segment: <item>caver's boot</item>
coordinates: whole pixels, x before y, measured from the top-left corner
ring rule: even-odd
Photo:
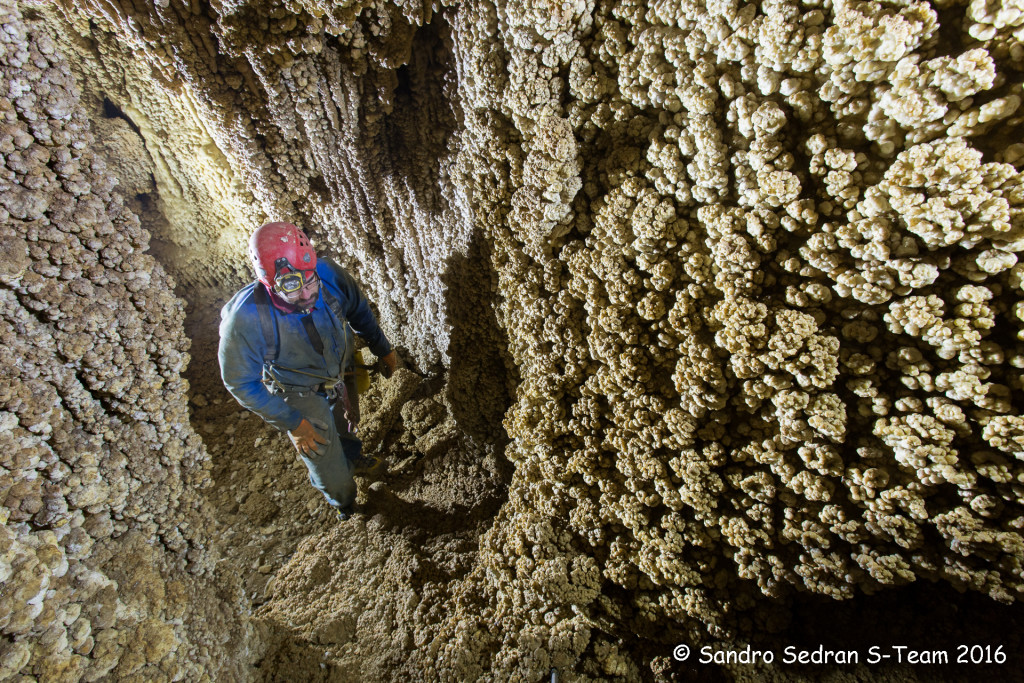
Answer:
[[[380,468],[383,461],[373,456],[366,455],[363,451],[361,441],[354,438],[342,438],[341,442],[343,451],[355,475],[366,476],[370,474],[375,474]]]
[[[349,461],[353,469],[354,474],[365,476],[378,473],[383,465],[383,460],[373,456],[361,454],[358,458],[354,459],[350,458]]]

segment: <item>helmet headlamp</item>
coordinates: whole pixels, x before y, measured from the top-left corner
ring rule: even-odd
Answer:
[[[304,271],[295,270],[283,257],[274,263],[278,273],[274,280],[275,289],[282,293],[289,294],[296,293],[304,287],[311,284],[317,280],[315,268]]]

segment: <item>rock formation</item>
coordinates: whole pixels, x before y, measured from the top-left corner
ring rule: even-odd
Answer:
[[[0,264],[2,402],[0,440],[0,577],[5,585],[0,598],[0,677],[7,681],[21,672],[41,680],[171,680],[238,675],[249,657],[225,657],[225,640],[250,638],[238,590],[216,578],[210,512],[201,494],[209,482],[209,462],[203,444],[189,424],[182,371],[188,361],[188,341],[182,332],[183,303],[172,295],[173,281],[147,251],[149,236],[113,189],[116,182],[97,146],[70,68],[41,21],[6,6],[0,12],[0,80],[2,117],[0,184]]]
[[[4,595],[0,674],[68,678],[246,676],[262,639],[244,613],[238,586],[212,571],[219,535],[204,493],[211,460],[188,420],[184,372],[208,395],[217,391],[214,355],[217,306],[248,278],[244,239],[263,220],[293,220],[361,281],[409,366],[444,386],[389,388],[411,399],[403,408],[385,396],[372,418],[374,442],[430,509],[489,516],[509,460],[506,501],[475,537],[446,532],[456,558],[448,572],[419,572],[415,538],[371,520],[340,540],[369,548],[359,563],[309,542],[278,575],[261,617],[318,644],[359,626],[319,622],[300,598],[316,588],[303,563],[374,576],[414,628],[391,645],[409,656],[379,662],[381,679],[400,671],[429,680],[540,680],[552,667],[591,677],[644,678],[659,665],[624,645],[624,634],[656,643],[661,629],[727,642],[786,628],[785,602],[806,593],[847,601],[926,579],[1011,604],[1024,598],[1024,301],[1024,143],[1024,12],[1019,3],[956,0],[703,2],[626,0],[414,2],[61,0],[55,7],[26,1],[0,16],[2,206],[3,387]],[[282,505],[255,490],[235,506],[263,526]],[[315,603],[337,613],[363,605],[373,592]],[[445,476],[483,483],[441,496]],[[251,648],[243,657],[222,655],[230,638]]]

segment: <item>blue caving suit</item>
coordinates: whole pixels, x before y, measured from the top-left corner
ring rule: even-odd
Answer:
[[[301,457],[308,468],[311,484],[323,493],[330,505],[345,509],[354,501],[356,491],[349,460],[359,458],[362,442],[345,428],[343,383],[337,383],[338,395],[329,397],[323,386],[325,379],[339,378],[352,361],[354,350],[353,329],[366,341],[371,352],[380,358],[393,349],[377,322],[355,280],[340,265],[322,257],[315,268],[322,285],[317,301],[311,310],[312,322],[323,344],[323,354],[318,354],[302,322],[304,312],[285,313],[267,301],[273,317],[278,350],[276,360],[265,367],[264,358],[267,347],[253,288],[265,286],[257,281],[241,289],[222,307],[218,356],[223,381],[227,389],[240,404],[282,431],[294,431],[305,417],[328,443],[318,444],[315,454]],[[337,299],[343,319],[339,319],[324,297],[324,287]],[[269,391],[263,380],[270,377],[274,378]]]

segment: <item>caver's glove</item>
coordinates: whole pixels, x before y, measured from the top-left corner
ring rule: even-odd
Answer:
[[[394,372],[397,366],[397,356],[395,351],[391,350],[388,354],[380,358],[379,370],[385,378],[390,378]]]
[[[308,456],[314,453],[317,449],[317,444],[326,444],[327,440],[319,434],[308,420],[303,419],[300,424],[294,431],[288,432],[288,435],[299,454]]]

